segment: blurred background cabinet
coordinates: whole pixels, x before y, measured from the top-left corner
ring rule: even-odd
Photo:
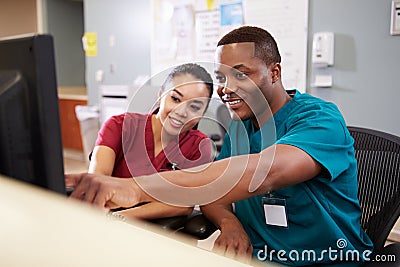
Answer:
[[[83,150],[81,134],[80,133],[80,127],[79,122],[76,117],[75,110],[75,106],[80,105],[86,105],[88,101],[81,100],[77,100],[59,99],[59,105],[60,113],[62,138],[63,148],[68,148],[82,151]]]
[[[72,88],[59,88],[59,101],[60,119],[62,138],[63,148],[65,148],[79,151],[83,151],[82,139],[81,134],[80,124],[75,112],[75,107],[78,105],[87,105],[87,98],[86,89],[81,87],[76,87]]]

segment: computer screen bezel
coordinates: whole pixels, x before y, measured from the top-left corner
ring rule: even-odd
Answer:
[[[29,127],[26,148],[22,153],[26,154],[20,156],[29,158],[25,164],[33,164],[32,170],[29,177],[12,177],[66,195],[65,186],[61,135],[59,114],[56,73],[53,36],[45,34],[36,34],[27,36],[0,39],[0,70],[5,71],[16,71],[20,73],[26,85],[27,111],[25,119],[29,120]],[[5,110],[1,110],[1,116],[13,116],[11,108],[10,111]],[[8,138],[13,138],[12,132]],[[0,125],[2,129],[6,125]],[[2,173],[9,176],[8,173]]]

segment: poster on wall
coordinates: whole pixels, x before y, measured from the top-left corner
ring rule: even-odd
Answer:
[[[175,58],[178,60],[193,60],[193,44],[192,44],[194,37],[194,21],[193,14],[194,14],[192,5],[188,4],[181,5],[174,5],[173,18],[172,20],[173,24],[174,33],[176,40],[177,46]]]
[[[243,4],[241,0],[240,1],[236,0],[221,0],[220,3],[219,7],[220,13],[220,25],[219,36],[221,37],[227,33],[235,28],[242,26],[244,23]]]
[[[186,62],[209,62],[214,60],[214,53],[218,40],[227,32],[242,25],[253,25],[261,27],[269,31],[276,38],[282,57],[282,78],[284,86],[288,89],[295,88],[302,92],[306,91],[307,42],[308,22],[308,0],[288,0],[284,1],[278,0],[152,0],[152,7],[153,27],[151,57],[151,70],[153,75],[170,67]]]
[[[151,51],[152,63],[154,62],[153,66],[167,62],[175,60],[176,50],[177,49],[175,36],[173,33],[173,28],[172,19],[174,10],[174,6],[168,1],[153,1],[153,28],[151,46],[152,46]]]
[[[202,11],[196,12],[195,20],[196,28],[195,26],[196,38],[196,57],[205,61],[213,61],[214,57],[215,49],[217,45],[220,34],[220,14],[219,10]]]
[[[281,54],[282,62],[282,80],[286,89],[296,88],[301,92],[306,92],[307,44],[308,22],[308,0],[288,0],[284,1],[278,0],[244,0],[245,4],[244,12],[245,24],[258,26],[267,30],[271,33],[277,42]]]

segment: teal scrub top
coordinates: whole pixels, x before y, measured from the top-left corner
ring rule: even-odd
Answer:
[[[267,260],[280,262],[284,264],[296,266],[322,264],[332,264],[336,262],[342,267],[347,260],[353,266],[361,265],[364,257],[368,257],[373,248],[373,244],[360,225],[361,210],[358,202],[357,167],[353,146],[353,140],[348,131],[344,120],[340,112],[335,105],[307,94],[302,94],[296,91],[294,98],[283,107],[259,130],[254,128],[254,124],[250,120],[242,121],[232,121],[224,140],[218,160],[232,156],[253,153],[257,153],[273,144],[285,144],[300,148],[323,166],[323,170],[319,175],[308,181],[262,195],[243,200],[235,203],[235,212],[251,240],[254,249],[253,256],[262,261]],[[265,218],[264,202],[273,199],[277,199],[285,204],[288,227],[268,225]]]

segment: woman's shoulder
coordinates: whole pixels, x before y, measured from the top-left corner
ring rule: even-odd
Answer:
[[[145,114],[130,112],[125,112],[125,113],[114,115],[109,118],[109,120],[115,120],[113,121],[123,122],[123,121],[128,119],[129,120],[139,121],[140,120],[145,120],[148,118],[149,114]]]
[[[152,115],[150,114],[146,114],[131,112],[126,112],[120,115],[123,116],[124,119],[143,120],[145,120],[150,116]]]
[[[199,130],[196,130],[192,129],[188,131],[187,136],[192,138],[199,139],[203,139],[210,138],[206,134]]]
[[[141,121],[145,122],[147,118],[150,115],[146,114],[135,113],[129,112],[125,112],[125,113],[113,115],[104,121],[104,125],[105,125],[109,127],[113,125],[117,126],[122,127],[122,125],[127,124],[125,125],[137,124]]]

